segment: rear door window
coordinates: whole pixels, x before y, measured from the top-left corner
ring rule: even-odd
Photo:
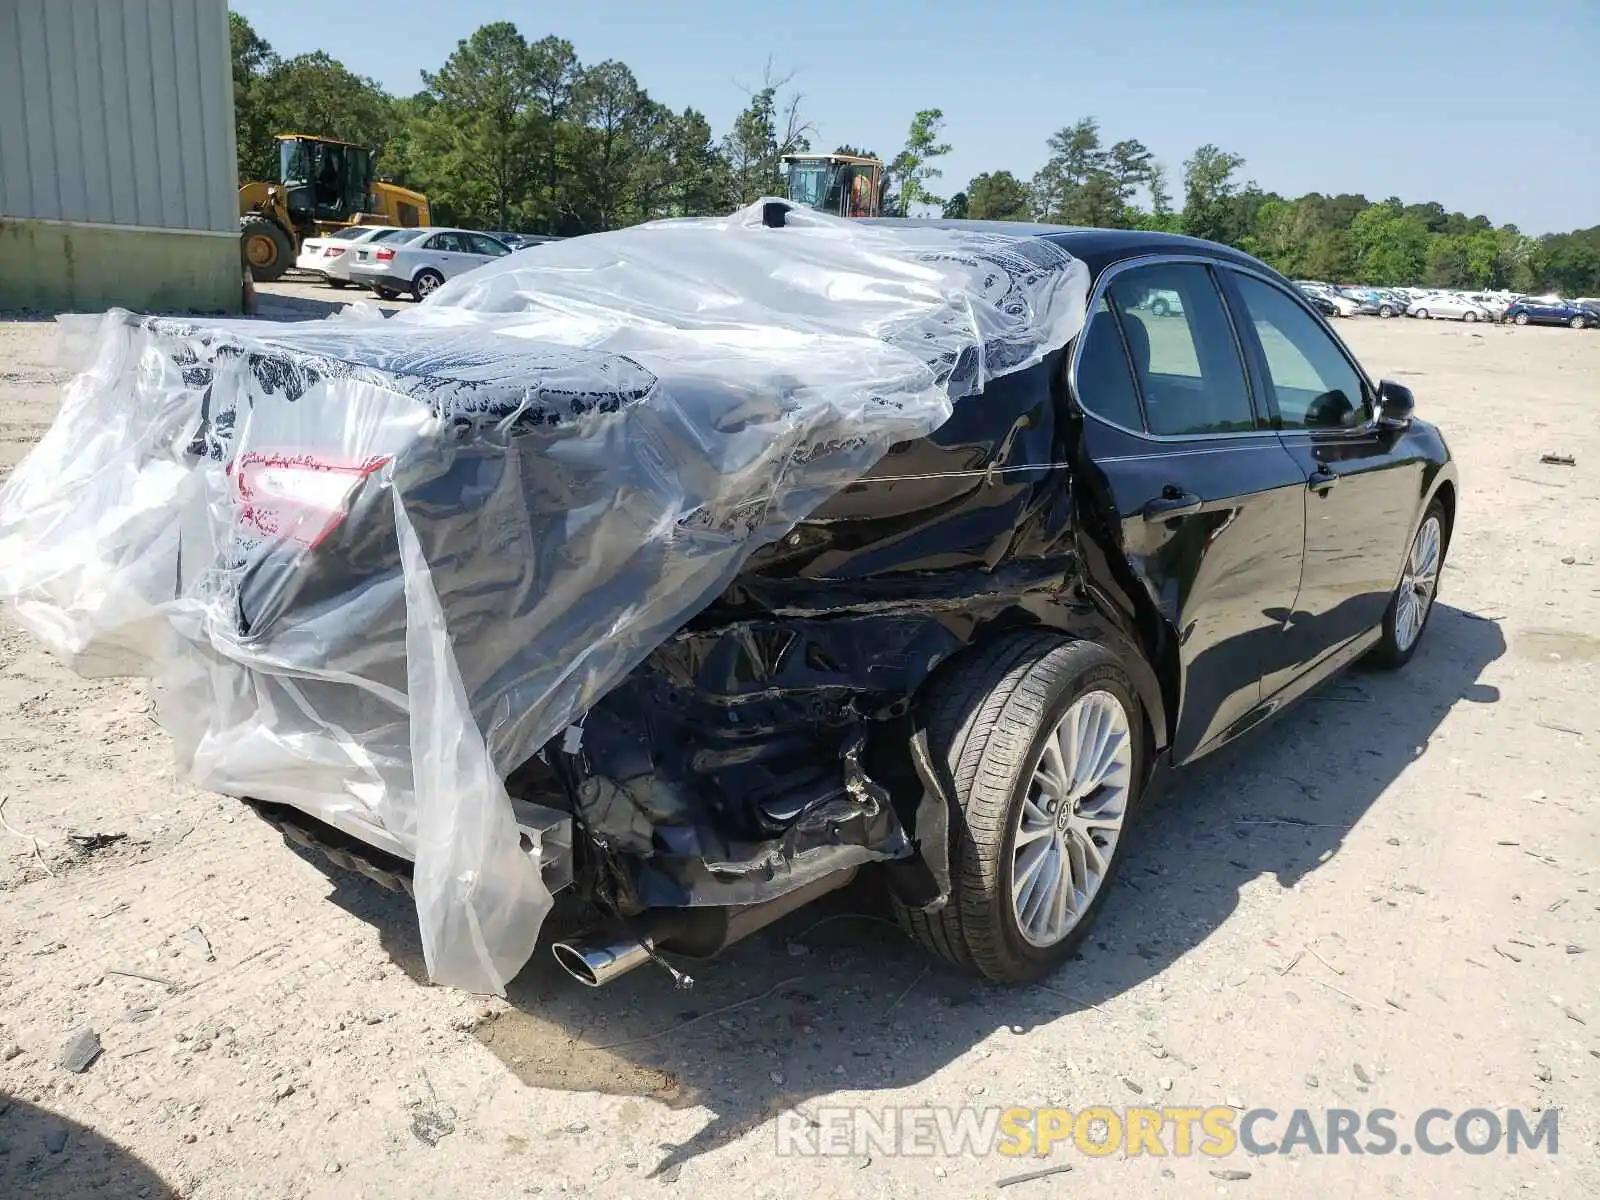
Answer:
[[[1107,292],[1120,317],[1134,375],[1144,402],[1146,426],[1150,433],[1171,436],[1219,434],[1253,431],[1258,425],[1235,335],[1210,270],[1201,263],[1159,263],[1118,272]],[[1148,298],[1163,293],[1176,296],[1178,302],[1154,306]]]
[[[1084,331],[1077,361],[1075,389],[1079,404],[1087,411],[1112,423],[1134,432],[1143,431],[1143,418],[1124,340],[1118,326],[1118,320],[1103,295],[1098,302]]]
[[[1337,429],[1364,426],[1369,415],[1362,377],[1322,325],[1281,289],[1254,277],[1237,272],[1233,277],[1262,350],[1280,421],[1284,428]]]

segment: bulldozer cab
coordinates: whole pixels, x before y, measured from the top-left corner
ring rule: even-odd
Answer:
[[[280,138],[280,179],[285,191],[291,222],[297,226],[307,223],[350,223],[371,209],[374,153],[369,149],[348,143],[297,135],[285,135]]]
[[[881,212],[883,163],[876,158],[839,154],[787,155],[782,160],[786,170],[788,199],[792,203],[836,216],[858,218],[879,216]]]

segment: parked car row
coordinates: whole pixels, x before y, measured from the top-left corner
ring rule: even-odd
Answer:
[[[1374,287],[1352,286],[1338,286],[1317,281],[1297,281],[1297,286],[1325,315],[1343,317],[1359,315],[1372,315],[1387,318],[1406,314],[1408,299],[1398,291]]]
[[[1520,325],[1536,324],[1565,325],[1575,329],[1600,328],[1600,298],[1565,299],[1555,295],[1533,296],[1504,292],[1414,288],[1384,288],[1330,284],[1322,281],[1302,280],[1296,283],[1303,294],[1327,317],[1348,317],[1360,314],[1387,317],[1405,315],[1419,319],[1456,320],[1466,322],[1508,322]]]
[[[369,288],[382,299],[393,300],[405,293],[422,300],[444,282],[486,263],[557,239],[549,236],[505,233],[492,234],[462,229],[434,227],[406,228],[355,226],[303,242],[295,266],[320,276],[335,289],[353,285]]]

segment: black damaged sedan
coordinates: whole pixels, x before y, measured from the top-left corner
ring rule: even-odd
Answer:
[[[1439,431],[1414,417],[1407,388],[1372,381],[1298,288],[1254,258],[1217,245],[1169,235],[996,224],[975,228],[1021,241],[1002,257],[1022,271],[1061,255],[1029,241],[1048,238],[1088,267],[1087,322],[1073,342],[957,401],[952,416],[929,437],[896,445],[872,468],[746,562],[737,579],[505,781],[522,825],[547,831],[540,867],[604,918],[593,931],[554,943],[556,958],[580,981],[597,986],[663,955],[706,956],[867,871],[880,876],[908,933],[935,953],[994,982],[1029,981],[1062,965],[1106,901],[1142,794],[1165,767],[1188,763],[1239,737],[1357,658],[1403,667],[1427,628],[1457,509],[1457,474]],[[384,881],[403,877],[410,866],[280,803],[260,807],[287,832]],[[498,644],[470,648],[484,662],[510,651]],[[1142,303],[1152,293],[1170,298],[1160,318]]]

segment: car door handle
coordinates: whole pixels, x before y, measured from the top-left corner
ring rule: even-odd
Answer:
[[[1148,501],[1141,510],[1144,520],[1148,522],[1164,521],[1189,516],[1200,512],[1204,502],[1200,496],[1173,485],[1166,485],[1161,496]]]
[[[1339,482],[1340,476],[1324,464],[1319,464],[1310,476],[1308,482],[1310,490],[1319,494],[1325,494]]]

